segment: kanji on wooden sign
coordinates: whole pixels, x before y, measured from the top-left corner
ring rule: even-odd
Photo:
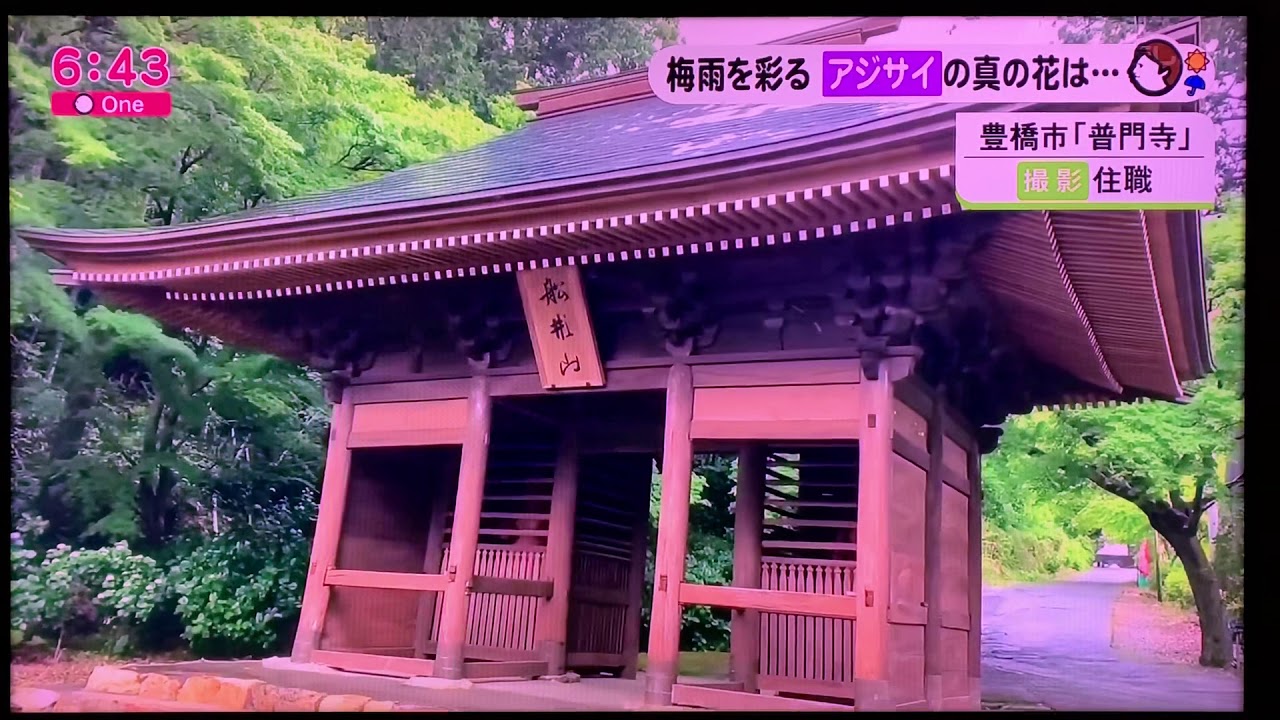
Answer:
[[[579,271],[576,266],[560,266],[518,272],[517,280],[542,384],[547,389],[599,387],[605,385],[604,372],[591,324]]]

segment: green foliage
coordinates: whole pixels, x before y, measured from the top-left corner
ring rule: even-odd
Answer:
[[[260,526],[212,538],[176,563],[168,577],[176,599],[176,612],[186,626],[183,635],[198,654],[217,656],[241,656],[271,651],[280,645],[282,631],[299,612],[309,553],[309,539],[296,527],[265,528]]]
[[[1176,562],[1166,569],[1162,569],[1161,584],[1164,600],[1185,607],[1194,607],[1194,599],[1185,568],[1180,562]]]
[[[342,39],[301,18],[271,17],[103,18],[61,19],[66,28],[48,28],[48,18],[11,18],[10,85],[16,99],[10,175],[22,193],[19,216],[26,222],[88,227],[178,223],[245,208],[269,201],[364,180],[489,139],[501,131],[477,118],[467,107],[437,99],[419,99],[406,81],[368,68],[374,49],[361,38]],[[163,45],[171,55],[173,112],[167,119],[53,118],[48,111],[48,93],[56,88],[47,69],[56,46],[69,43],[112,57],[123,46]],[[49,182],[64,185],[60,202],[44,202],[56,189]],[[505,104],[501,116],[509,126],[515,120]],[[104,32],[94,32],[94,22],[105,22]]]
[[[148,619],[166,592],[163,574],[154,559],[133,553],[125,542],[99,549],[74,549],[62,543],[48,550],[39,564],[33,563],[40,553],[22,546],[21,536],[15,533],[11,540],[11,630],[49,638],[59,637],[67,630],[78,630],[83,633],[99,631],[114,624],[136,625]]]
[[[733,489],[736,482],[736,458],[726,456],[705,454],[695,456],[690,498],[690,531],[686,560],[686,579],[690,582],[713,585],[728,585],[732,582],[733,549],[731,534],[733,523],[731,507]],[[694,606],[683,609],[681,648],[693,651],[712,651],[727,650],[729,639],[729,615],[725,611],[702,606]],[[649,548],[649,562],[646,576],[645,597],[652,597],[653,565],[662,487],[661,476],[655,473],[651,481]],[[648,627],[649,609],[646,604],[642,613],[644,628]]]
[[[625,71],[642,67],[658,48],[674,44],[678,35],[675,18],[589,18],[369,17],[348,19],[338,23],[349,36],[367,36],[377,49],[374,64],[378,69],[410,78],[420,94],[437,94],[457,102],[466,103],[489,122],[507,129],[504,106],[493,101],[522,87],[551,85],[601,77],[613,70]]]
[[[726,586],[732,584],[733,551],[732,538],[724,535],[716,536],[703,534],[698,536],[696,543],[691,543],[686,562],[686,578],[688,582],[707,585]],[[702,606],[684,607],[681,629],[681,648],[693,651],[724,651],[728,649],[729,635],[729,611]]]
[[[211,655],[262,652],[287,641],[289,623],[297,614],[328,430],[328,411],[316,373],[272,358],[227,347],[218,339],[160,325],[144,316],[101,306],[83,290],[71,294],[54,284],[47,272],[56,265],[11,236],[11,525],[28,544],[11,552],[15,619],[37,633],[97,634],[111,617],[112,627],[180,623],[190,644]],[[525,64],[540,78],[601,74],[606,66],[635,67],[653,53],[653,21],[516,19],[488,22],[484,33],[439,36],[439,45],[417,44],[395,58],[410,68],[438,68],[448,82],[417,87],[403,75],[377,70],[389,44],[368,36],[366,18],[11,16],[9,24],[10,224],[91,228],[169,225],[200,220],[303,194],[348,186],[485,141],[527,120],[510,96]],[[171,56],[173,112],[169,118],[54,118],[49,111],[52,53],[66,44],[113,58],[122,47],[162,46]],[[474,75],[481,36],[504,43],[498,75]],[[133,585],[162,573],[170,588],[157,612]],[[46,530],[31,531],[35,516]]]

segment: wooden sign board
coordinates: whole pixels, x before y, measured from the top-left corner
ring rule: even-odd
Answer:
[[[578,266],[560,266],[517,272],[517,281],[542,384],[547,389],[602,387],[605,383],[604,372],[589,315]]]

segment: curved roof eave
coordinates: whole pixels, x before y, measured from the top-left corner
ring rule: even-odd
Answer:
[[[356,230],[407,222],[426,222],[503,209],[546,206],[567,201],[580,201],[659,189],[687,183],[705,183],[769,169],[792,167],[813,161],[817,157],[848,152],[854,139],[867,149],[945,130],[951,122],[937,123],[971,106],[938,104],[922,107],[839,130],[688,159],[569,178],[492,187],[469,193],[296,212],[289,208],[312,198],[343,195],[338,191],[281,202],[274,212],[260,212],[247,216],[233,215],[201,222],[158,228],[91,230],[18,227],[17,233],[36,248],[53,255],[87,253],[141,252],[159,249],[159,244],[181,243],[183,247],[211,247],[326,230]],[[1022,109],[1012,105],[1002,109]]]

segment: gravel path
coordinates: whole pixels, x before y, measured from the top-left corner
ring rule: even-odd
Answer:
[[[1243,709],[1243,689],[1241,680],[1231,672],[1157,661],[1135,662],[1132,652],[1121,654],[1112,647],[1112,614],[1118,597],[1135,582],[1134,570],[1109,568],[1092,570],[1070,581],[987,589],[983,596],[983,683],[985,700],[1043,704],[1055,710],[1170,711],[1237,711]]]

